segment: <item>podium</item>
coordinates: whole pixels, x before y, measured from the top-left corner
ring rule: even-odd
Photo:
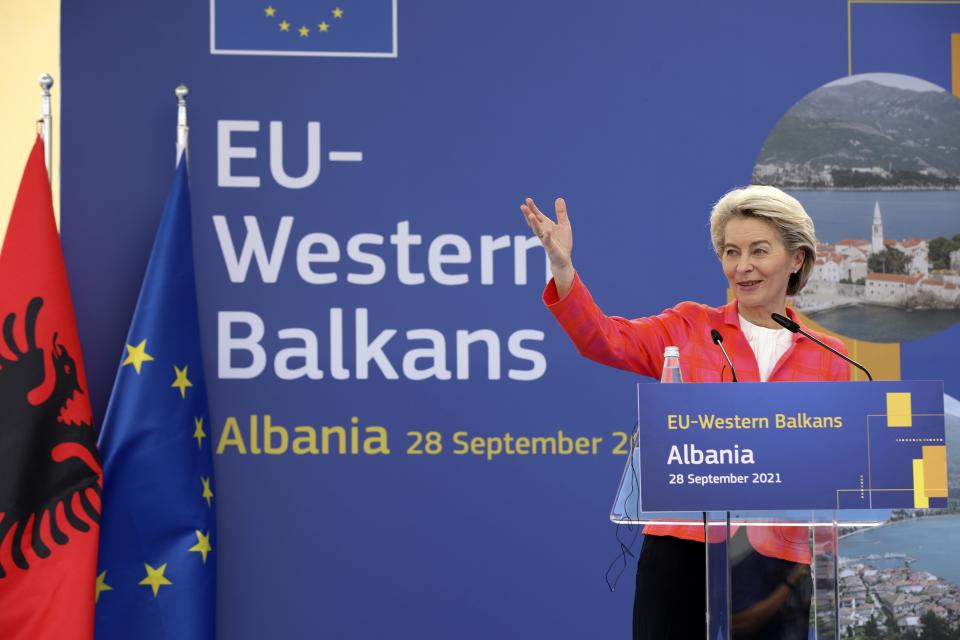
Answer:
[[[762,633],[789,615],[796,630],[797,616],[806,617],[809,638],[840,640],[857,622],[856,615],[842,617],[838,544],[841,535],[859,528],[884,526],[895,511],[947,507],[947,477],[942,382],[932,381],[861,382],[637,384],[637,424],[610,517],[618,525],[653,527],[646,531],[670,535],[671,527],[695,527],[704,545],[705,602],[704,637],[709,640],[779,636]],[[789,576],[772,582],[763,568],[782,559],[791,560]],[[858,594],[864,607],[875,606],[864,595]],[[689,616],[699,608],[688,602]]]

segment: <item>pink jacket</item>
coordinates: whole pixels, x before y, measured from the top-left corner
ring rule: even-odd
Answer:
[[[731,381],[731,374],[720,350],[711,341],[710,330],[716,328],[724,338],[723,342],[741,381],[759,381],[759,371],[755,356],[740,328],[737,301],[716,308],[693,302],[682,302],[656,316],[632,319],[606,316],[595,303],[583,282],[576,276],[570,291],[561,300],[552,279],[543,292],[544,302],[573,342],[580,354],[599,363],[659,379],[662,369],[664,348],[670,345],[679,347],[682,376],[685,382],[710,382]],[[776,364],[769,377],[769,382],[810,381],[842,381],[850,379],[850,369],[847,363],[799,334],[793,334],[792,344]],[[755,549],[762,554],[795,562],[810,563],[810,554],[807,527],[755,527],[748,527],[748,536]],[[703,527],[686,525],[648,525],[644,530],[645,535],[667,535],[690,540],[704,541]],[[847,351],[840,340],[802,328],[843,353]],[[798,320],[792,309],[786,309],[790,319]]]

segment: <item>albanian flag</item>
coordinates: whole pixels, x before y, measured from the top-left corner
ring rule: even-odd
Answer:
[[[96,447],[86,380],[62,251],[56,226],[42,140],[38,137],[26,165],[0,255],[0,508],[0,638],[7,640],[87,640],[92,639],[100,508],[101,470]]]

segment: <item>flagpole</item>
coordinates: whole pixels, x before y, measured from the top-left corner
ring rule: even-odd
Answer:
[[[189,93],[189,89],[186,85],[181,83],[175,90],[175,94],[177,98],[178,106],[177,131],[176,156],[176,162],[179,163],[182,154],[187,151],[188,145],[188,136],[189,128],[187,124],[186,97]]]
[[[54,83],[53,79],[49,74],[45,73],[40,76],[38,81],[41,88],[41,136],[44,143],[45,158],[45,162],[49,180],[53,183],[52,167],[53,135],[52,120],[51,97],[50,90]]]

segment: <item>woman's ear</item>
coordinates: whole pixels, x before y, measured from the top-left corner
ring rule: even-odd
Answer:
[[[799,249],[794,253],[793,260],[793,265],[792,272],[798,273],[804,263],[805,253],[804,249]]]

